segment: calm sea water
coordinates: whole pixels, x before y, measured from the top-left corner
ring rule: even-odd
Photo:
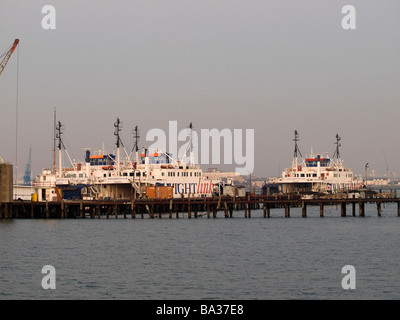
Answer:
[[[234,211],[233,219],[225,219],[221,212],[217,219],[203,217],[199,218],[161,219],[129,219],[41,220],[26,220],[0,221],[0,299],[236,299],[246,300],[285,299],[400,299],[400,219],[397,215],[397,205],[386,205],[382,211],[382,217],[377,217],[376,206],[366,206],[366,218],[351,217],[351,208],[347,209],[348,217],[340,218],[340,207],[326,207],[325,218],[319,218],[319,208],[308,208],[308,218],[301,218],[301,209],[291,209],[291,218],[285,218],[282,209],[271,209],[271,219],[265,219],[261,210],[253,210],[251,219],[245,219],[242,211]],[[56,290],[43,290],[41,283],[44,276],[41,272],[43,265],[53,265],[56,270]],[[353,265],[356,271],[356,290],[344,290],[341,285],[344,276],[341,272],[344,265]]]

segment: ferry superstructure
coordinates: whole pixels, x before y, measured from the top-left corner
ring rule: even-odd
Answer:
[[[363,179],[354,175],[353,171],[345,166],[343,161],[340,157],[339,147],[341,146],[340,142],[341,138],[336,134],[336,151],[331,159],[327,152],[324,157],[320,154],[312,155],[303,159],[297,143],[299,140],[298,132],[296,130],[294,139],[295,145],[294,154],[291,167],[286,168],[282,173],[280,178],[271,179],[270,183],[281,185],[283,193],[303,192],[330,193],[335,193],[358,189],[363,186]]]
[[[38,201],[49,199],[74,198],[81,197],[89,199],[125,199],[129,200],[135,197],[144,197],[146,193],[146,187],[153,186],[171,186],[173,197],[198,197],[211,196],[219,190],[220,181],[207,179],[199,165],[193,163],[192,149],[189,161],[184,160],[180,161],[173,159],[171,154],[164,151],[155,150],[151,151],[144,147],[140,155],[135,141],[136,156],[133,162],[124,148],[125,157],[121,160],[120,149],[123,145],[119,135],[119,119],[117,119],[115,133],[117,140],[116,144],[117,148],[116,155],[105,153],[101,150],[92,155],[90,149],[86,149],[85,159],[83,163],[71,163],[71,167],[63,167],[61,157],[63,148],[61,126],[59,123],[57,137],[59,141],[59,161],[58,170],[45,169],[37,177],[35,185],[38,189]]]

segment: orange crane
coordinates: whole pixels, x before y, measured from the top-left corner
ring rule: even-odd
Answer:
[[[0,64],[0,76],[4,70],[4,69],[8,62],[12,54],[15,50],[19,42],[19,39],[15,39],[15,40],[11,48],[2,55],[2,56],[5,55],[3,59]]]

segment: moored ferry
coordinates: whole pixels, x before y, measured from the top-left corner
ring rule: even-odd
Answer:
[[[280,185],[282,193],[293,193],[297,192],[310,193],[336,193],[349,191],[358,189],[363,187],[363,179],[354,175],[350,168],[344,167],[344,163],[340,156],[339,147],[341,146],[340,142],[341,138],[336,134],[336,151],[331,159],[327,152],[324,157],[320,154],[312,155],[303,159],[297,143],[299,140],[297,131],[295,131],[295,136],[293,141],[295,142],[295,149],[291,167],[285,169],[280,178],[274,178],[269,181],[271,185]]]
[[[148,187],[156,187],[167,192],[161,192],[163,197],[200,197],[211,196],[219,191],[220,180],[213,180],[206,178],[200,166],[193,163],[191,154],[189,161],[184,160],[180,161],[173,159],[171,154],[163,151],[155,150],[151,151],[144,147],[140,155],[136,146],[136,161],[132,161],[125,150],[126,157],[121,160],[120,151],[121,141],[119,135],[119,126],[116,130],[117,142],[117,155],[104,153],[101,149],[93,155],[87,148],[84,163],[71,163],[71,167],[62,167],[62,145],[61,129],[57,135],[59,142],[59,165],[58,170],[45,169],[37,177],[35,185],[38,189],[38,201],[46,200],[77,199],[81,198],[98,200],[103,199],[129,200],[133,198],[148,196]],[[118,119],[116,124],[120,124]]]

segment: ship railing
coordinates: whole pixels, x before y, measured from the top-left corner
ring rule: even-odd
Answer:
[[[48,181],[44,181],[42,182],[37,182],[33,183],[33,186],[36,187],[54,187],[56,186],[56,182],[54,181],[55,182]]]

